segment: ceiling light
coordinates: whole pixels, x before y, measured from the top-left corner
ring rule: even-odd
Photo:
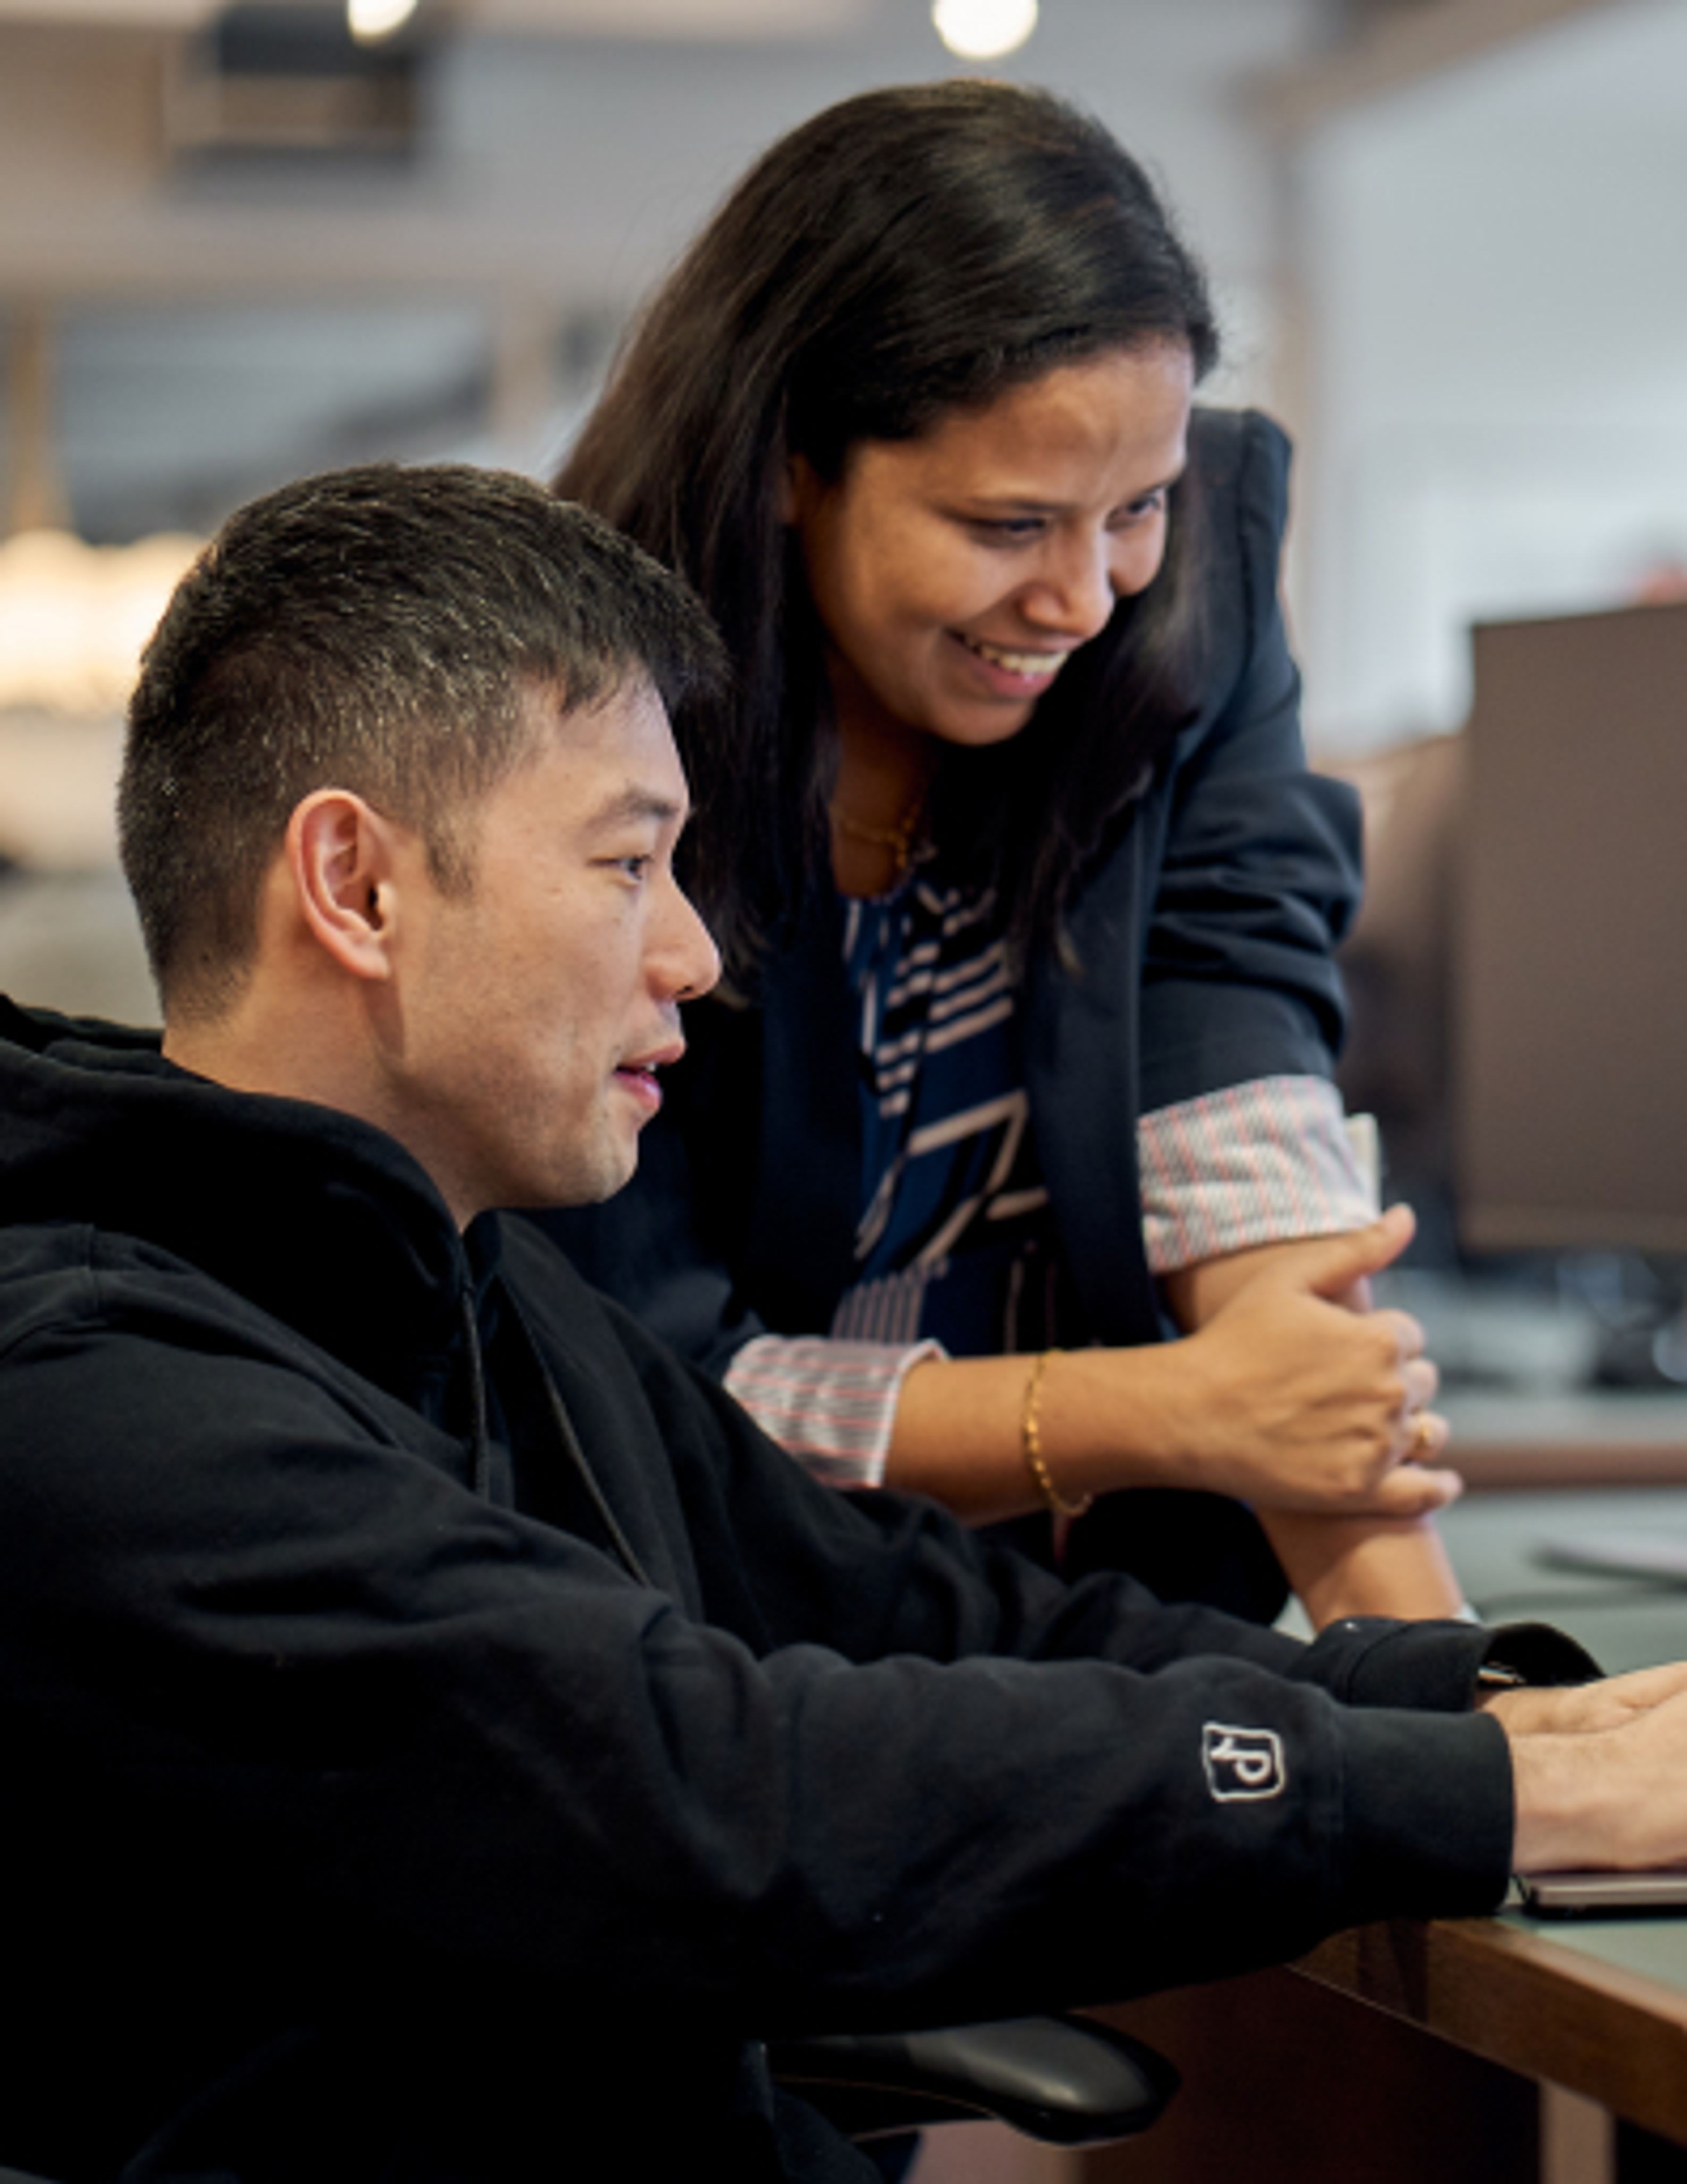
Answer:
[[[140,653],[200,542],[182,536],[160,535],[126,548],[93,547],[64,532],[35,531],[15,534],[0,544],[0,707],[25,707],[75,715],[109,715],[123,710],[136,679]]]
[[[363,43],[376,43],[394,34],[415,14],[419,0],[348,0],[348,23],[354,38]]]
[[[996,58],[1016,50],[1027,41],[1038,20],[1038,0],[933,0],[933,20],[941,39],[949,50],[960,57],[971,59]]]

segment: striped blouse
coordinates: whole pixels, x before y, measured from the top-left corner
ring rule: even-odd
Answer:
[[[993,894],[949,887],[926,864],[884,898],[848,903],[844,948],[856,1008],[863,1160],[855,1255],[858,1271],[825,1337],[762,1336],[746,1346],[732,1364],[727,1384],[771,1435],[824,1482],[844,1487],[880,1483],[903,1376],[922,1357],[1027,1351],[1083,1339],[1055,1244],[1049,1200],[1036,1162],[1019,1050],[1021,1018]],[[1372,1217],[1375,1198],[1351,1151],[1338,1093],[1321,1077],[1280,1075],[1228,1087],[1140,1117],[1137,1127],[1144,1230],[1150,1266],[1158,1274],[1259,1244],[1353,1228]]]

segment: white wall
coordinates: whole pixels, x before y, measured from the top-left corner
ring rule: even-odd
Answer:
[[[1473,619],[1613,604],[1629,592],[1648,560],[1687,555],[1687,8],[1679,0],[1629,0],[1327,127],[1301,151],[1295,179],[1314,362],[1300,494],[1305,541],[1295,601],[1312,729],[1327,747],[1361,749],[1403,733],[1457,725],[1468,698],[1465,628]]]

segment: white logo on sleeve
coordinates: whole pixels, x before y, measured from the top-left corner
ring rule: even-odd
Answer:
[[[1218,1802],[1270,1800],[1280,1795],[1287,1786],[1287,1773],[1282,1740],[1277,1732],[1269,1730],[1243,1728],[1209,1721],[1203,1727],[1202,1756],[1211,1796]]]

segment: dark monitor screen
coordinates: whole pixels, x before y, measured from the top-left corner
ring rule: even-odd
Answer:
[[[1687,1253],[1687,603],[1477,627],[1455,949],[1453,1050],[1456,1188],[1462,1236],[1474,1249],[1619,1247]]]

